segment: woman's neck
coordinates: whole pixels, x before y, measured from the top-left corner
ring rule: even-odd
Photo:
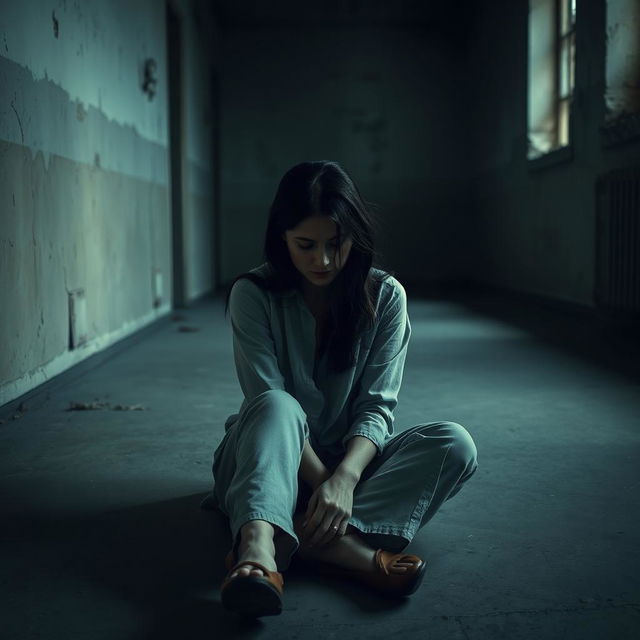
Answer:
[[[302,284],[301,291],[303,298],[308,307],[314,315],[323,315],[326,311],[328,309],[330,296],[330,289],[318,287],[303,282]]]

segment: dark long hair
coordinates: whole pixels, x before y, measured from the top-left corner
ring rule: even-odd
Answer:
[[[338,236],[337,243],[341,247],[343,235],[351,237],[352,247],[346,262],[332,283],[332,294],[329,302],[327,348],[329,352],[329,366],[331,371],[340,372],[354,365],[355,347],[360,334],[374,325],[378,293],[382,282],[389,274],[385,272],[379,277],[372,273],[375,251],[376,222],[371,212],[371,205],[363,200],[357,187],[346,171],[334,161],[309,161],[294,166],[283,176],[270,209],[264,244],[264,258],[270,267],[270,275],[264,278],[252,273],[243,273],[236,277],[227,290],[225,309],[226,316],[232,287],[241,278],[250,279],[263,289],[277,293],[299,287],[302,276],[291,260],[288,247],[282,236],[285,231],[294,228],[307,217],[314,215],[325,215],[335,222]]]

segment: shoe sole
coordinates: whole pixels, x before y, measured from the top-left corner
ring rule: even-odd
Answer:
[[[227,609],[246,616],[257,617],[282,614],[282,601],[278,590],[265,578],[257,576],[238,576],[225,586],[221,594],[222,605]]]

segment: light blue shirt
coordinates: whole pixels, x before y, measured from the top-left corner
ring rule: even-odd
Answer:
[[[306,414],[311,446],[321,456],[342,457],[346,451],[346,441],[357,435],[364,436],[376,444],[378,456],[393,433],[394,412],[401,383],[411,327],[407,311],[406,292],[398,280],[389,275],[382,284],[376,305],[376,320],[373,328],[364,332],[358,340],[355,366],[339,373],[328,373],[328,350],[315,362],[316,336],[316,321],[297,288],[277,293],[265,291],[248,279],[240,279],[233,286],[229,300],[229,310],[233,333],[233,348],[236,370],[244,398],[240,411],[255,397],[266,390],[275,389],[285,390],[297,399]],[[265,263],[250,271],[260,276],[266,275],[270,267]],[[232,426],[239,414],[232,414],[226,421],[225,430]],[[374,274],[383,275],[383,271],[373,269]]]

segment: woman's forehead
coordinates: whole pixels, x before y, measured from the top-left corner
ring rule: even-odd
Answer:
[[[311,238],[329,238],[336,236],[338,232],[336,224],[329,216],[319,215],[314,215],[306,218],[300,222],[297,226],[289,231],[296,234],[304,234]]]

